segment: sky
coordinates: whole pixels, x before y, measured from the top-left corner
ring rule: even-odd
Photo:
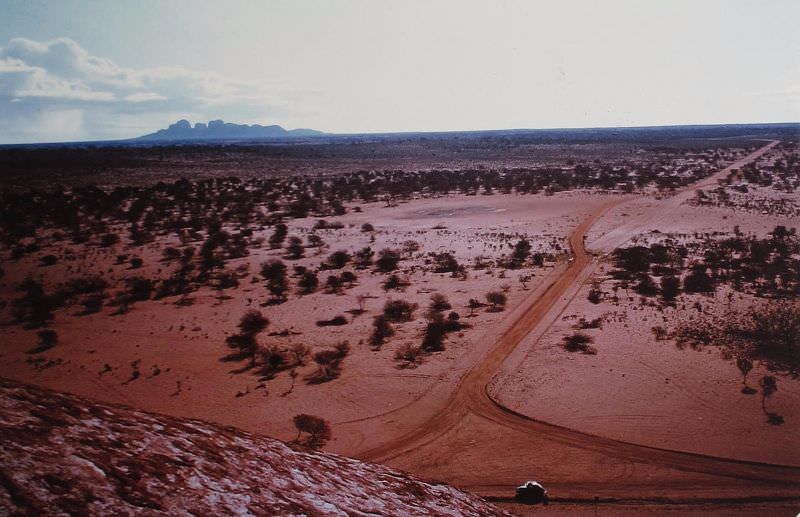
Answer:
[[[182,118],[197,123],[219,118],[236,123],[280,124],[288,129],[304,127],[339,133],[770,122],[800,122],[800,0],[687,0],[522,1],[240,0],[228,2],[192,0],[0,0],[0,143],[46,142],[129,138],[152,132]]]

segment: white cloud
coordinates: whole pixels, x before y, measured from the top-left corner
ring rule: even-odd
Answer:
[[[71,129],[75,136],[65,135],[67,139],[132,137],[165,126],[177,113],[201,119],[223,118],[239,122],[269,122],[276,114],[287,113],[290,105],[280,101],[264,84],[237,80],[211,73],[201,72],[180,67],[164,67],[137,69],[122,67],[108,59],[92,55],[73,40],[65,37],[42,42],[17,37],[0,49],[0,109],[4,115],[0,124],[0,143],[28,141],[38,133],[48,139],[55,133],[43,125],[63,120],[68,113],[70,124],[58,123],[59,135]],[[139,126],[117,125],[109,122],[123,117],[138,121]]]

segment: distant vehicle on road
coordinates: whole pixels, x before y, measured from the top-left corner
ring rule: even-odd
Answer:
[[[528,481],[516,489],[516,501],[526,504],[537,504],[542,503],[546,505],[549,501],[547,490],[537,481]]]

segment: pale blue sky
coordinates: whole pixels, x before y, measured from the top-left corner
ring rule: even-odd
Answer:
[[[280,124],[288,128],[307,127],[336,132],[409,131],[799,121],[800,113],[800,0],[738,1],[483,1],[248,1],[222,2],[178,1],[0,0],[0,143],[135,137],[185,117],[193,122],[218,118],[241,123]]]

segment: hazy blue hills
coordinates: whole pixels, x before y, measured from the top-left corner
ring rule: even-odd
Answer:
[[[177,141],[202,140],[274,139],[319,136],[325,133],[310,129],[301,129],[287,130],[278,125],[265,126],[257,124],[252,125],[228,123],[221,120],[213,120],[207,123],[197,123],[193,126],[186,120],[180,120],[167,128],[136,138],[140,141]]]

